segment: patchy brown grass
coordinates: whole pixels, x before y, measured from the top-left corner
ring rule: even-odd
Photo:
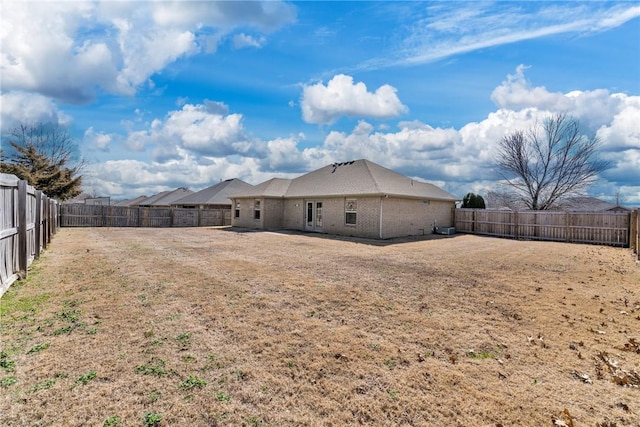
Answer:
[[[14,285],[0,301],[1,314],[0,425],[100,425],[144,426],[146,414],[161,414],[163,426],[292,426],[395,425],[506,426],[511,425],[640,426],[640,348],[640,270],[629,250],[595,246],[504,240],[465,235],[380,242],[326,236],[202,229],[62,229],[40,261],[35,262],[28,280]]]

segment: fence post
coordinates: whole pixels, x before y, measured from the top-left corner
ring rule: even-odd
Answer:
[[[27,278],[28,260],[27,227],[27,181],[23,180],[19,180],[18,183],[18,270],[18,274],[21,279]]]
[[[629,243],[629,247],[632,251],[632,253],[636,253],[636,246],[635,248],[636,243],[635,234],[636,220],[635,218],[637,214],[637,211],[631,211],[629,217],[629,227],[628,232],[629,234],[628,239]]]
[[[50,224],[48,232],[49,232],[48,240],[51,241],[52,235],[57,232],[58,220],[59,220],[57,204],[55,200],[49,199],[50,206],[49,207],[50,212],[49,213],[49,218]]]
[[[472,212],[472,233],[475,234],[476,226],[476,219],[477,221],[476,214],[476,210],[475,208]]]
[[[42,215],[43,224],[42,233],[43,231],[42,237],[42,241],[43,249],[46,249],[49,242],[50,242],[49,231],[49,223],[50,207],[50,203],[49,198],[45,195],[43,195],[42,200],[42,206],[43,210]]]
[[[637,260],[640,261],[640,208],[636,210],[635,221],[635,248],[637,256]]]
[[[35,248],[35,252],[34,256],[36,260],[39,258],[42,240],[42,215],[41,211],[42,207],[42,190],[36,190],[35,195],[35,222],[34,226]]]

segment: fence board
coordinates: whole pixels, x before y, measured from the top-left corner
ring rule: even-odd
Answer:
[[[204,209],[170,208],[126,207],[74,204],[63,204],[60,209],[60,224],[64,227],[183,227],[216,226],[231,225],[231,209]]]
[[[51,235],[55,233],[57,217],[57,203],[28,185],[26,181],[22,181],[13,175],[0,174],[0,297],[16,279],[27,276],[29,266],[51,240]]]
[[[544,211],[513,211],[470,209],[455,209],[455,229],[460,232],[512,238],[596,244],[625,247],[629,246],[629,234],[631,223],[631,217],[630,213],[608,212],[566,212]]]

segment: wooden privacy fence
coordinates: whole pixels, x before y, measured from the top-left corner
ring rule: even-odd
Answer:
[[[20,180],[14,175],[0,174],[0,239],[0,296],[6,291],[13,282],[19,278],[26,278],[29,265],[38,258],[42,250],[46,248],[55,233],[58,226],[58,203],[27,184],[25,180]]]
[[[611,212],[568,212],[546,211],[511,211],[480,209],[455,209],[455,228],[457,232],[469,233],[511,238],[597,244],[625,247],[629,247],[631,215],[627,213]]]
[[[62,227],[190,227],[231,225],[231,209],[203,209],[169,208],[127,207],[72,204],[62,204],[60,210],[60,223]]]

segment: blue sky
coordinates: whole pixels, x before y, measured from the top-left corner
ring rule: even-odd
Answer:
[[[88,163],[84,173],[85,190],[95,195],[122,199],[184,186],[196,190],[236,176],[254,185],[272,177],[291,177],[336,162],[365,158],[414,178],[432,182],[460,197],[467,193],[501,190],[493,162],[498,141],[513,130],[525,129],[552,113],[567,113],[578,119],[588,135],[602,138],[601,156],[613,164],[588,193],[612,201],[618,191],[624,204],[640,206],[640,2],[550,2],[485,1],[265,2],[143,2],[6,2],[0,3],[2,71],[0,114],[3,133],[22,122],[55,122],[69,127]]]

